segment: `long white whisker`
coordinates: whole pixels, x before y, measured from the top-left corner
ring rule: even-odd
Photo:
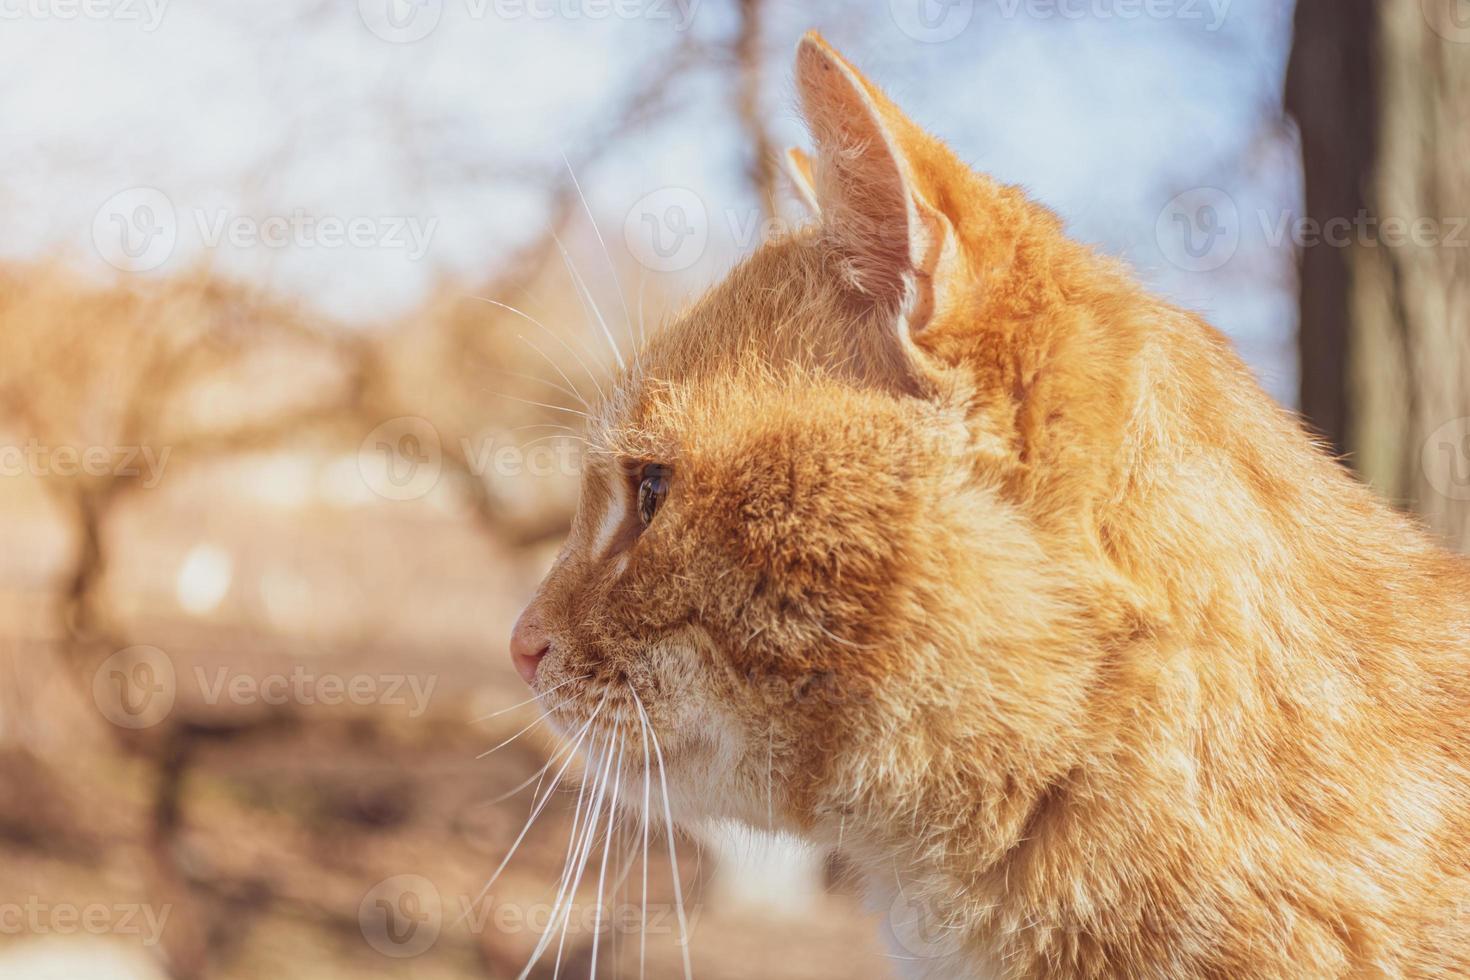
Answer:
[[[644,980],[645,976],[648,882],[651,775],[651,761],[648,739],[648,723],[640,711],[641,736],[644,765],[644,785],[642,819],[642,915],[640,923],[639,980]]]
[[[575,909],[576,895],[597,836],[597,831],[601,821],[604,772],[600,774],[593,806],[587,815],[586,825],[574,864],[575,873],[569,884],[565,907],[561,908],[560,900],[556,903],[549,928],[554,926],[558,917],[562,920],[553,967],[553,980],[558,977],[565,950],[565,946],[571,919]],[[612,760],[611,745],[608,745],[608,763]],[[569,867],[568,874],[573,873]]]
[[[620,279],[608,248],[569,160],[563,152],[563,159],[574,187],[603,253],[609,272],[613,279],[624,312],[625,322],[630,334],[630,340],[633,325]]]
[[[558,976],[563,954],[567,932],[575,905],[576,887],[580,883],[582,871],[600,823],[602,794],[606,777],[605,766],[593,766],[592,793],[587,811],[582,816],[583,822],[580,832],[574,834],[578,842],[572,853],[571,859],[564,868],[563,877],[543,941],[549,941],[550,931],[555,928],[563,889],[570,887],[566,892],[567,905],[563,917],[553,975],[553,980]],[[612,758],[611,747],[613,732],[609,731],[604,747],[610,764]],[[575,867],[575,879],[571,878]],[[574,832],[578,827],[574,821]]]
[[[635,689],[630,688],[640,713],[643,717],[653,744],[659,768],[660,783],[662,791],[666,824],[668,850],[670,855],[673,885],[676,899],[676,911],[681,933],[681,953],[686,980],[693,980],[688,945],[688,928],[678,867],[670,800],[667,787],[666,770],[656,731],[649,721],[642,702]]]
[[[538,782],[537,794],[533,794],[533,799],[539,795],[539,779],[543,778],[545,773],[554,765],[563,753],[572,748],[569,744],[557,749],[548,761],[541,769],[507,792],[481,805],[486,806],[494,806],[516,795],[534,782]]]
[[[585,282],[577,271],[568,252],[557,236],[553,235],[553,240],[560,252],[570,277],[582,300],[586,310],[597,322],[607,341],[621,370],[626,370],[626,363],[619,347],[608,325]]]
[[[539,797],[540,789],[540,783],[546,772],[562,757],[563,753],[570,755],[581,745],[583,738],[577,738],[575,742],[568,741],[554,751],[546,764],[539,770],[510,790],[480,806],[494,806],[516,795],[534,782],[538,783],[536,791],[533,795],[533,800]]]
[[[479,902],[493,885],[513,857],[532,826],[551,798],[555,787],[575,756],[574,751],[567,754],[566,760],[558,771],[551,786],[546,793],[539,801],[533,803],[532,811],[526,823],[498,867],[476,896],[470,907]],[[582,735],[587,731],[605,702],[601,701],[579,733],[578,744]]]
[[[613,890],[624,887],[637,860],[638,855],[636,848],[628,847],[621,847],[619,853],[624,858],[614,876]],[[636,830],[631,830],[631,823],[626,817],[620,827],[620,845],[627,845],[629,838],[636,836]]]
[[[485,303],[507,311],[525,320],[543,331],[562,346],[571,355],[593,383],[602,398],[606,398],[597,376],[582,358],[580,354],[567,343],[562,337],[539,320],[524,311],[503,302],[485,297],[470,297],[477,301]]]
[[[583,779],[579,788],[576,808],[569,834],[567,852],[564,858],[564,866],[560,878],[551,916],[548,920],[547,927],[538,943],[537,950],[534,957],[526,966],[522,978],[533,967],[549,939],[551,931],[555,928],[558,911],[580,848],[581,840],[585,830],[583,805],[592,801],[587,791],[595,783],[596,767],[592,769],[594,779]],[[594,748],[591,756],[595,758]]]
[[[557,690],[570,684],[587,678],[592,675],[588,674],[577,677],[571,678],[525,700],[474,719],[473,722],[482,722],[507,713],[530,704],[543,698]]]
[[[556,786],[560,781],[563,770],[557,772],[547,794],[534,808],[526,824],[501,863],[491,877],[473,899],[465,908],[463,913],[457,923],[469,915],[472,909],[485,898],[495,881],[513,856],[516,850],[544,806],[545,802],[549,800]]]
[[[519,449],[524,450],[535,445],[556,439],[576,439],[585,444],[587,440],[578,436],[573,436],[563,433],[554,433],[549,435],[540,437],[521,443]]]
[[[536,344],[522,334],[517,334],[517,339],[524,343],[544,359],[571,389],[577,393],[577,398],[586,407],[591,407],[582,396],[578,387],[555,360],[551,358]]]
[[[495,372],[508,377],[529,381],[546,386],[577,401],[590,411],[591,407],[577,390],[565,386],[549,379],[522,372],[499,370]]]
[[[597,896],[595,910],[595,921],[591,953],[589,980],[595,980],[602,919],[602,899],[608,859],[613,832],[613,824],[616,814],[618,793],[621,787],[623,743],[620,739],[617,751],[617,760],[614,765],[615,773],[613,788],[608,807],[608,827],[605,840],[601,867],[599,872]]]
[[[549,714],[543,713],[527,725],[492,748],[476,756],[476,760],[482,759],[505,747],[535,727],[548,720]]]
[[[565,892],[566,907],[562,909],[562,896],[558,895],[548,927],[522,976],[522,980],[534,966],[550,942],[550,931],[559,917],[563,920],[555,965],[554,974],[558,972],[564,949],[567,931],[574,906],[576,894],[595,840],[607,784],[607,777],[612,762],[611,741],[614,734],[610,731],[606,745],[607,761],[601,772],[595,779],[595,795],[588,809],[586,829],[575,865],[576,870]]]
[[[628,908],[628,895],[631,872],[637,863],[638,853],[636,844],[637,830],[631,813],[620,809],[618,828],[618,851],[619,867],[609,888],[609,906],[614,915],[611,927],[611,957],[614,978],[622,977],[622,959],[620,951],[624,941],[622,925],[624,911]]]
[[[530,405],[563,412],[586,419],[589,416],[585,412],[572,408],[519,397],[502,392],[491,392],[500,397]]]
[[[612,966],[614,980],[621,976],[621,963],[620,956],[621,934],[618,915],[626,903],[626,872],[630,870],[630,864],[628,860],[629,844],[629,820],[619,812],[620,819],[617,823],[617,843],[616,850],[619,869],[614,875],[610,885],[608,901],[613,915],[610,932],[610,947],[609,956]]]
[[[566,746],[568,759],[574,757],[578,749],[588,742],[589,730],[595,721],[597,715],[605,704],[608,696],[604,694],[592,714],[578,731],[575,739]],[[546,793],[542,795],[539,781],[536,790],[533,794],[533,801],[539,799],[543,800],[548,799],[555,791],[557,785],[554,779],[552,785],[546,788]]]

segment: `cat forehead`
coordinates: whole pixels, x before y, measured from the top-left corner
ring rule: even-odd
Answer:
[[[846,294],[814,234],[800,232],[770,243],[740,264],[688,308],[652,335],[623,372],[606,403],[605,420],[611,424],[641,421],[651,411],[678,407],[679,402],[703,395],[799,384],[802,377],[819,377],[853,362],[859,352],[860,329]]]
[[[720,369],[762,361],[823,361],[853,333],[851,295],[816,228],[804,228],[786,237],[770,242],[733,268],[723,280],[710,289],[666,329],[651,339],[650,352],[672,370]]]

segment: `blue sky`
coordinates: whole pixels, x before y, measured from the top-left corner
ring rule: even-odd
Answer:
[[[25,257],[58,250],[108,275],[94,237],[114,222],[107,203],[133,188],[156,188],[175,214],[176,238],[161,272],[202,257],[232,275],[268,283],[349,322],[376,321],[410,309],[448,275],[478,281],[515,245],[535,238],[547,220],[548,187],[637,85],[691,37],[717,50],[668,81],[669,110],[578,172],[593,215],[621,264],[642,202],[674,189],[702,203],[707,243],[694,263],[647,275],[676,294],[694,293],[760,240],[728,76],[717,52],[736,26],[732,4],[710,0],[362,0],[352,3],[102,0],[80,15],[73,0],[4,0],[0,40],[0,204],[7,218],[6,253]],[[790,86],[790,53],[802,30],[815,25],[916,117],[976,166],[1026,189],[1062,215],[1075,235],[1129,261],[1146,283],[1225,328],[1274,394],[1289,401],[1294,389],[1295,283],[1291,250],[1271,245],[1265,229],[1299,210],[1300,176],[1293,133],[1280,116],[1280,91],[1290,29],[1290,0],[881,0],[862,4],[781,0],[765,7],[762,104],[778,146],[804,141]],[[1172,240],[1170,203],[1181,195],[1187,215],[1232,227],[1227,250],[1197,263]],[[365,224],[366,236],[347,244],[324,236],[321,220]],[[433,28],[418,40],[384,39],[384,24],[427,24]]]

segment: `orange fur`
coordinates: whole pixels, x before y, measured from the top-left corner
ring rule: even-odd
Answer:
[[[946,942],[896,960],[913,977],[1462,977],[1470,975],[1470,571],[1358,485],[1262,393],[1225,340],[1203,322],[1144,293],[1119,266],[1066,239],[1053,215],[962,165],[813,34],[798,49],[798,89],[817,144],[816,164],[802,168],[821,216],[813,226],[763,248],[647,346],[594,417],[584,497],[568,543],[524,621],[550,643],[536,687],[585,676],[555,716],[571,730],[605,697],[604,721],[636,740],[635,689],[665,747],[677,821],[731,818],[835,844],[863,871],[880,908],[899,893],[940,917]],[[641,533],[631,507],[641,460],[673,467],[668,501]]]

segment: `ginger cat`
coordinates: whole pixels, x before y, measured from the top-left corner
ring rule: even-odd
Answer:
[[[675,824],[730,818],[841,849],[864,876],[877,909],[918,909],[893,962],[911,978],[1470,977],[1470,570],[1343,472],[1261,391],[1224,338],[1196,317],[1147,295],[1120,266],[1067,239],[1054,215],[963,165],[813,32],[797,48],[796,85],[818,152],[790,160],[817,222],[760,250],[647,345],[592,414],[582,500],[567,544],[512,636],[513,659],[538,693],[557,689],[554,721],[592,751],[591,777],[636,809],[667,792]]]

